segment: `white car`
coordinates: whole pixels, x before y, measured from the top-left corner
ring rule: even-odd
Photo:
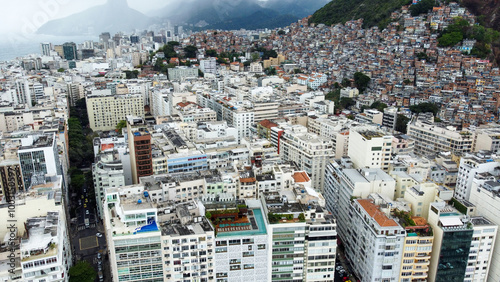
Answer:
[[[98,237],[102,237],[102,234],[100,233],[96,233],[97,238]],[[100,255],[100,254],[99,253],[99,255]]]
[[[86,215],[89,215],[89,210],[86,210]]]

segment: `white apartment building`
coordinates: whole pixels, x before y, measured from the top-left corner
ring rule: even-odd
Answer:
[[[177,282],[190,281],[207,282],[213,279],[216,260],[214,252],[215,244],[215,239],[214,230],[212,226],[204,215],[200,213],[201,207],[197,206],[196,202],[188,202],[182,204],[174,205],[170,205],[163,216],[161,216],[162,220],[160,227],[162,235],[162,255],[165,275],[163,281],[173,281]]]
[[[181,121],[186,122],[192,122],[199,123],[197,122],[215,121],[217,120],[217,116],[215,112],[211,109],[207,108],[194,108],[196,109],[191,109],[187,110],[177,111]]]
[[[366,109],[361,113],[357,115],[356,114],[355,120],[361,123],[371,123],[379,125],[382,125],[383,119],[383,113],[375,109]]]
[[[174,81],[182,81],[183,79],[192,78],[197,78],[198,76],[198,69],[196,68],[181,67],[178,67],[174,68],[169,68],[168,70],[168,74],[169,80]]]
[[[346,256],[352,269],[358,278],[362,281],[398,281],[400,272],[406,233],[405,229],[399,225],[396,221],[388,216],[388,210],[384,210],[371,199],[354,199],[352,202],[352,208],[349,209],[350,220],[344,223],[346,232],[342,238]]]
[[[86,97],[88,117],[89,117],[89,124],[93,131],[97,131],[114,130],[119,121],[126,120],[126,116],[134,116],[143,117],[145,116],[144,107],[144,97],[140,94],[134,94],[112,95],[109,90],[104,94],[91,94]]]
[[[472,183],[474,179],[474,176],[480,173],[491,171],[495,169],[496,167],[500,167],[500,163],[495,161],[496,155],[485,154],[484,152],[473,154],[468,154],[460,159],[460,164],[458,172],[456,188],[455,189],[455,197],[458,199],[462,199],[469,200],[471,189]]]
[[[61,175],[62,173],[59,157],[57,142],[55,134],[40,135],[34,134],[36,135],[29,135],[21,139],[21,145],[17,152],[22,172],[25,192],[31,187],[45,181],[45,175]]]
[[[150,105],[153,116],[157,117],[158,116],[164,116],[171,115],[172,109],[169,102],[170,92],[168,89],[162,89],[160,90],[153,90],[151,93],[151,100],[152,98],[151,105]]]
[[[104,217],[103,216],[103,205],[105,192],[106,188],[121,187],[126,185],[125,178],[122,161],[119,158],[118,152],[114,151],[110,151],[106,152],[103,152],[96,157],[96,162],[92,164],[92,173],[94,184],[94,188],[96,199],[97,207],[97,211],[100,218]]]
[[[153,282],[165,280],[164,271],[164,263],[162,255],[162,248],[161,233],[158,223],[158,212],[145,192],[144,187],[137,185],[124,187],[114,188],[109,188],[106,190],[103,213],[104,217],[103,221],[106,235],[107,244],[109,252],[109,263],[111,270],[112,279],[116,281],[146,281]]]
[[[216,58],[212,57],[201,60],[200,61],[200,68],[203,73],[206,73],[216,75],[217,73],[217,69]]]
[[[496,181],[499,175],[495,176],[489,173],[480,173],[474,178],[469,199],[470,202],[475,205],[476,214],[488,218],[496,225],[500,225],[500,219],[498,216],[500,213],[500,184]],[[490,261],[487,281],[495,281],[500,280],[500,235],[497,229],[496,239],[492,245],[493,253]]]
[[[249,72],[254,73],[259,73],[263,72],[263,70],[262,66],[260,62],[254,62],[250,64]]]
[[[300,170],[305,170],[312,180],[313,189],[319,191],[323,191],[324,183],[324,173],[326,166],[334,156],[333,146],[331,141],[329,138],[321,137],[315,134],[307,133],[307,128],[299,125],[287,127],[283,135],[281,136],[279,153],[282,160],[294,162]]]
[[[494,153],[498,153],[500,149],[500,128],[490,128],[486,129],[477,129],[474,133],[474,153],[482,150],[491,151]]]
[[[452,152],[457,154],[461,154],[472,151],[473,139],[474,139],[472,133],[468,131],[457,131],[455,127],[451,127],[444,128],[427,121],[424,121],[413,118],[408,124],[407,129],[407,133],[415,142],[414,152],[418,155],[433,155],[442,152]]]
[[[35,281],[39,282],[46,281],[69,281],[69,276],[68,272],[72,263],[70,242],[63,209],[58,211],[50,211],[44,216],[28,218],[25,223],[26,233],[21,239],[20,252],[21,252],[22,276],[22,281]]]
[[[278,116],[278,109],[279,103],[277,102],[273,102],[269,101],[267,102],[253,102],[254,122],[257,122],[256,123],[266,119],[271,120],[276,119]]]
[[[334,280],[335,267],[337,234],[336,229],[336,223],[332,216],[316,203],[311,202],[307,210],[299,203],[299,199],[296,195],[282,191],[273,193],[263,193],[260,197],[265,215],[270,213],[278,216],[271,221],[268,217],[264,218],[268,232],[269,260],[270,269],[267,279],[261,281],[295,281],[330,281]]]
[[[390,129],[395,129],[398,113],[398,111],[396,107],[386,107],[383,112],[383,116],[382,125]]]
[[[392,146],[392,136],[373,128],[360,127],[351,129],[349,135],[348,154],[355,166],[359,168],[380,168],[387,172],[390,166]]]
[[[255,116],[253,111],[240,110],[236,109],[223,108],[223,114],[224,120],[226,120],[229,126],[235,127],[238,131],[238,142],[241,142],[242,139],[246,137],[250,137],[252,133],[250,129],[251,129],[255,122]]]
[[[215,214],[215,211],[224,205],[220,201],[218,205],[210,204],[206,205],[207,212],[213,213],[212,218],[217,218],[218,223],[214,223],[217,233],[215,241],[215,278],[219,281],[266,281],[270,273],[270,266],[269,255],[271,248],[268,237],[269,237],[264,218],[265,215],[259,201],[252,200],[247,200],[240,210],[240,214],[233,221],[225,223],[223,218],[225,214]]]

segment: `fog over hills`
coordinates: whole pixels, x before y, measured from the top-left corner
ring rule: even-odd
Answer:
[[[288,25],[298,19],[308,16],[326,4],[330,0],[182,0],[169,1],[164,7],[159,7],[149,12],[147,16],[129,7],[126,0],[109,0],[104,5],[96,6],[79,13],[60,19],[50,21],[40,27],[37,33],[55,35],[67,35],[96,34],[105,31],[113,32],[122,31],[130,31],[136,29],[144,29],[153,24],[161,24],[169,20],[172,24],[193,25],[204,28],[235,29],[275,28]]]
[[[37,33],[43,34],[67,36],[71,35],[98,34],[104,31],[108,31],[114,33],[120,31],[130,31],[137,28],[142,29],[146,28],[153,23],[152,19],[136,10],[129,7],[126,0],[109,0],[104,4],[90,8],[82,12],[71,15],[67,17],[50,21],[43,25],[38,29]]]

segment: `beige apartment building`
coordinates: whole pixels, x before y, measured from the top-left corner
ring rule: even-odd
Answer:
[[[91,94],[86,97],[88,116],[89,120],[89,124],[93,131],[99,131],[114,130],[119,121],[126,120],[126,116],[134,116],[143,117],[145,116],[144,107],[144,100],[142,94],[134,94],[112,95],[110,91],[106,90]]]

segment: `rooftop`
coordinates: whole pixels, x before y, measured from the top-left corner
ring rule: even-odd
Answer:
[[[356,200],[363,208],[379,225],[379,226],[384,227],[399,226],[395,220],[393,219],[388,218],[385,214],[379,210],[379,206],[375,205],[371,200],[367,199],[360,199]]]

